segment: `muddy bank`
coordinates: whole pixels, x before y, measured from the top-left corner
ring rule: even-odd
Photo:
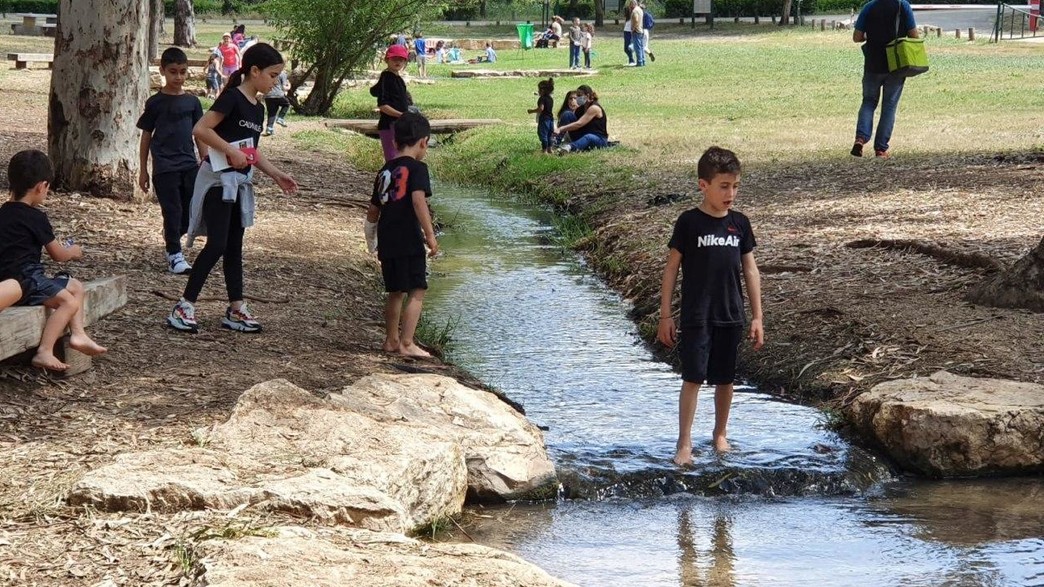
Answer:
[[[1016,261],[1040,241],[1040,218],[1044,216],[1044,155],[1035,152],[1010,154],[964,154],[947,157],[896,159],[885,161],[847,159],[747,166],[736,207],[750,217],[759,243],[755,254],[761,269],[767,343],[760,353],[745,348],[741,358],[742,373],[765,390],[796,399],[842,405],[879,382],[901,377],[926,376],[941,369],[963,375],[1041,382],[1044,376],[1044,314],[976,306],[963,301],[966,289],[989,273]],[[659,286],[672,225],[679,214],[699,203],[694,169],[674,171],[605,169],[604,173],[538,178],[515,187],[581,220],[582,230],[571,239],[606,281],[634,304],[633,315],[647,341],[653,340],[658,319]],[[453,178],[503,188],[499,178],[518,175],[518,160],[470,153],[465,140],[452,147],[452,158],[468,160],[467,176]]]

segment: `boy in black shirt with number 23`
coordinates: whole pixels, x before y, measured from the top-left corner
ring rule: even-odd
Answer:
[[[733,393],[738,347],[744,335],[745,318],[741,277],[745,283],[752,316],[748,336],[754,343],[754,350],[760,349],[764,341],[759,274],[753,253],[756,242],[747,216],[731,209],[738,193],[741,164],[733,152],[712,146],[703,154],[698,163],[699,186],[704,198],[698,207],[682,213],[675,224],[662,283],[658,340],[670,348],[679,343],[683,382],[679,403],[679,434],[674,462],[679,465],[692,464],[691,429],[695,414],[699,387],[704,381],[715,386],[715,424],[713,432],[713,448],[719,452],[728,451],[727,426]],[[678,337],[671,307],[679,267],[683,275],[681,309],[681,331]]]
[[[430,354],[415,344],[414,337],[427,287],[426,276],[425,243],[429,249],[428,256],[434,257],[439,251],[427,199],[432,194],[427,165],[422,162],[427,152],[430,124],[423,115],[406,112],[393,123],[394,139],[399,156],[387,162],[377,176],[364,227],[369,251],[377,252],[388,297],[385,310],[386,338],[382,348],[387,352],[397,352],[407,357],[430,358]]]

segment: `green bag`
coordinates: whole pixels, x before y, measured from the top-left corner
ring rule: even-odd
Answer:
[[[912,77],[927,72],[929,68],[927,55],[923,39],[899,36],[900,17],[902,13],[901,2],[900,10],[896,17],[896,38],[885,46],[889,72],[899,77]]]

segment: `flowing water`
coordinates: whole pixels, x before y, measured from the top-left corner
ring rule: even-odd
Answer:
[[[734,451],[719,458],[708,444],[713,417],[712,388],[702,391],[694,430],[695,468],[683,470],[671,465],[676,429],[679,376],[650,352],[628,317],[628,304],[599,281],[576,257],[555,246],[551,214],[476,191],[441,185],[433,204],[444,227],[425,305],[425,320],[453,326],[448,358],[523,405],[530,420],[547,429],[544,436],[563,483],[562,500],[474,509],[464,529],[475,541],[514,552],[561,578],[582,586],[702,585],[1044,585],[1044,482],[1039,479],[984,482],[916,482],[893,478],[884,462],[828,431],[818,410],[779,401],[750,387],[737,387],[729,429]]]

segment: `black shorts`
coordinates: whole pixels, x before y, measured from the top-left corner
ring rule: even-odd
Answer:
[[[398,257],[381,260],[382,274],[386,292],[407,292],[418,289],[427,289],[426,274],[426,257],[423,254],[405,257]]]
[[[23,277],[20,281],[24,297],[16,304],[20,306],[36,306],[41,305],[60,294],[68,286],[69,278],[67,274],[50,278],[45,275],[43,265],[33,265],[26,267],[23,271]]]
[[[705,381],[709,385],[728,384],[733,383],[736,375],[736,367],[739,345],[742,341],[745,329],[743,325],[729,326],[700,325],[693,327],[682,327],[678,350],[682,365],[682,377],[685,382],[701,384]]]

